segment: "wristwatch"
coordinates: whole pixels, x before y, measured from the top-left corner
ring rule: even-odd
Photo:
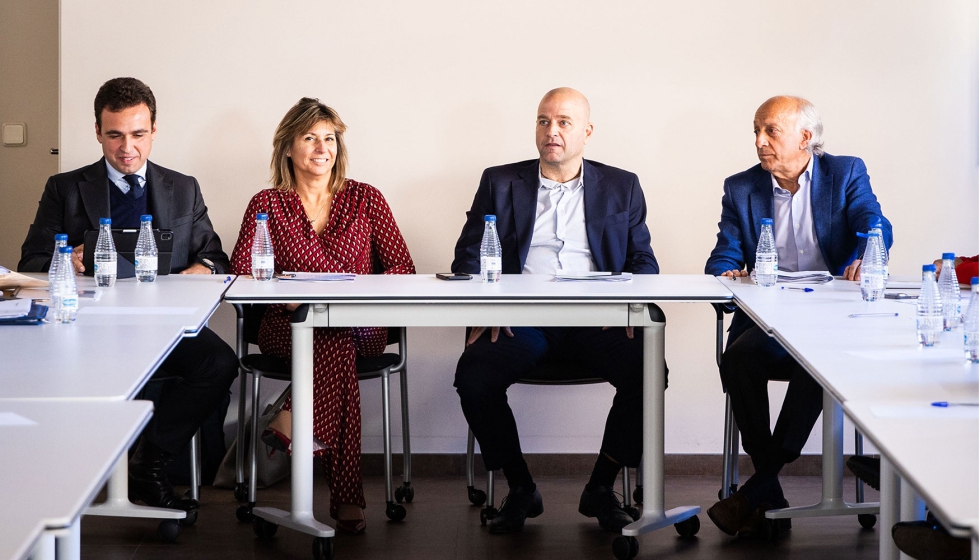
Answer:
[[[205,266],[210,269],[212,275],[216,274],[216,268],[214,262],[206,258],[202,258],[198,261]]]

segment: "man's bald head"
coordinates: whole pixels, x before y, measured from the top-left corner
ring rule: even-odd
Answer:
[[[805,99],[791,96],[778,96],[769,99],[762,104],[756,112],[753,124],[756,141],[757,154],[764,169],[792,187],[800,175],[805,169],[812,155],[823,155],[822,123],[815,107]],[[795,188],[789,188],[790,192],[795,192]]]
[[[554,89],[546,93],[539,104],[536,125],[536,142],[540,157],[542,174],[547,178],[561,182],[565,182],[575,177],[581,169],[584,149],[593,129],[590,119],[590,107],[586,96],[571,88],[564,87]]]

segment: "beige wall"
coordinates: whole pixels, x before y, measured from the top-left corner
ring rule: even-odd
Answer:
[[[0,3],[0,123],[27,123],[28,143],[22,147],[8,147],[0,145],[0,265],[14,269],[20,257],[21,244],[34,217],[40,192],[47,177],[58,171],[58,156],[48,154],[49,150],[58,146],[58,0],[5,0]]]
[[[828,152],[863,156],[885,213],[895,225],[894,274],[908,274],[946,249],[974,255],[978,244],[977,6],[974,0],[804,3],[779,0],[674,2],[510,1],[476,3],[436,0],[409,2],[111,2],[103,0],[62,0],[61,57],[62,170],[93,162],[101,154],[92,134],[91,98],[103,80],[120,75],[138,75],[154,89],[159,103],[159,129],[152,160],[199,177],[215,225],[230,251],[250,195],[267,185],[271,135],[280,117],[301,95],[316,96],[337,109],[349,126],[350,177],[379,186],[389,200],[421,273],[448,270],[454,244],[483,167],[535,156],[532,127],[536,103],[545,91],[559,85],[575,86],[591,98],[595,131],[586,156],[639,173],[647,197],[653,246],[665,273],[700,273],[716,234],[722,179],[755,164],[750,122],[757,105],[775,93],[794,93],[811,99],[823,113]],[[707,305],[666,305],[671,376],[667,407],[667,450],[673,453],[716,453],[720,451],[723,401],[713,357],[713,312]],[[451,380],[463,333],[453,329],[414,329],[410,334],[414,450],[422,452],[463,451],[464,428]],[[512,397],[527,451],[594,452],[612,392],[595,386],[557,389],[514,388]],[[377,385],[364,385],[365,447],[377,451],[380,428]],[[42,185],[17,194],[21,204],[34,203]]]

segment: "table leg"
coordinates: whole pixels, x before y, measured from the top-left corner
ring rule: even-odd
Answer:
[[[116,465],[107,485],[107,498],[105,502],[89,507],[84,511],[84,515],[92,515],[118,517],[168,519],[183,519],[187,516],[183,510],[136,505],[129,501],[128,492],[128,457],[124,452],[116,464]]]
[[[80,518],[78,518],[68,527],[55,533],[56,539],[55,543],[56,549],[56,556],[58,560],[80,560]]]
[[[681,522],[697,515],[700,511],[700,506],[683,506],[664,511],[664,393],[665,389],[664,348],[665,320],[659,308],[650,304],[650,321],[644,321],[643,338],[643,363],[644,367],[643,398],[643,465],[644,495],[642,515],[639,520],[623,528],[622,536],[633,537]]]
[[[316,520],[313,514],[313,355],[314,326],[316,314],[326,313],[326,306],[308,305],[304,320],[296,322],[296,314],[292,323],[292,418],[291,511],[267,507],[257,507],[252,510],[254,515],[272,523],[318,537],[334,537],[334,529]]]
[[[879,560],[899,560],[899,552],[891,536],[891,528],[899,520],[901,487],[900,478],[891,463],[886,457],[882,455],[880,471],[880,495],[881,505],[878,531],[879,535]]]
[[[822,469],[823,489],[821,501],[813,505],[771,510],[766,513],[767,518],[774,519],[800,517],[818,517],[843,515],[876,514],[880,508],[878,502],[850,503],[845,501],[843,495],[843,414],[842,407],[828,392],[824,390],[823,405],[823,428]]]
[[[41,535],[31,555],[32,560],[55,560],[56,556],[56,538],[54,533],[50,531],[44,531]]]

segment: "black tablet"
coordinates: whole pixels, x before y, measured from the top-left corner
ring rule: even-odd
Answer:
[[[117,253],[117,278],[130,278],[135,277],[135,250],[139,235],[139,229],[112,229],[112,234]],[[173,235],[172,230],[164,230],[154,229],[153,231],[158,251],[158,275],[168,275],[171,270],[171,260],[173,245]],[[85,232],[84,244],[83,264],[85,268],[84,276],[94,276],[94,252],[97,242],[99,233],[98,229]]]

